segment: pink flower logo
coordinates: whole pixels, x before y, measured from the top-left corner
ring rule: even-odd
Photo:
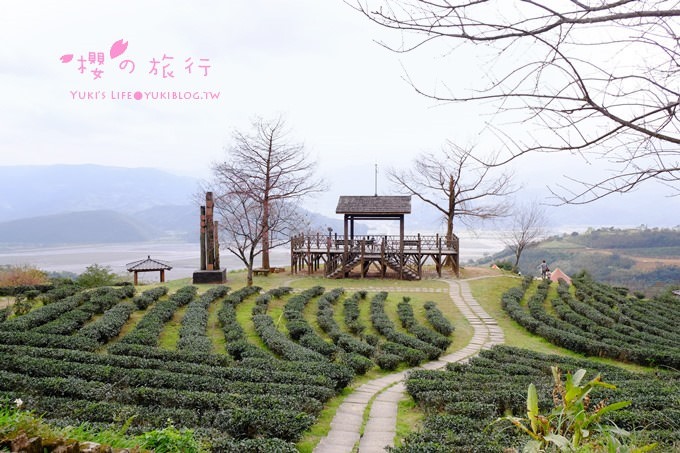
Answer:
[[[61,62],[64,63],[69,63],[73,58],[73,54],[65,54],[60,57]]]
[[[128,42],[123,41],[123,39],[120,39],[113,44],[110,49],[110,58],[113,59],[119,56],[125,52],[128,46]]]

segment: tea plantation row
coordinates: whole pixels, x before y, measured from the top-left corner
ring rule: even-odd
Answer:
[[[526,279],[521,287],[511,289],[502,296],[502,306],[510,317],[528,330],[559,346],[592,356],[607,357],[623,361],[652,366],[660,366],[680,370],[680,315],[677,310],[678,298],[670,293],[646,301],[629,296],[614,288],[594,281],[587,274],[583,273],[573,279],[573,291],[564,283],[560,283],[557,289],[558,296],[547,301],[550,284],[547,280],[540,283],[531,297],[524,303],[525,293],[532,283],[532,279]]]
[[[610,413],[607,422],[632,432],[644,430],[636,433],[635,441],[640,445],[658,441],[658,451],[672,451],[680,445],[680,373],[660,370],[654,373],[633,373],[614,366],[607,366],[592,361],[537,353],[523,349],[501,346],[497,346],[490,350],[483,351],[467,364],[449,364],[446,371],[417,370],[410,373],[406,383],[407,390],[427,415],[420,429],[406,438],[402,446],[391,450],[398,453],[447,452],[457,451],[472,452],[503,452],[512,447],[520,450],[529,438],[512,426],[509,421],[495,421],[509,413],[522,417],[526,415],[527,407],[526,398],[528,385],[532,383],[538,388],[540,413],[548,413],[553,406],[554,391],[551,366],[556,365],[564,372],[573,372],[580,368],[588,370],[587,380],[593,378],[595,372],[601,373],[604,381],[618,386],[615,390],[594,390],[590,396],[591,410],[600,400],[633,402],[626,409]]]
[[[169,295],[162,286],[135,296],[133,287],[107,288],[73,294],[66,293],[40,308],[0,323],[0,399],[22,398],[28,408],[44,415],[45,419],[60,425],[87,422],[102,426],[130,421],[131,433],[163,427],[170,420],[178,427],[194,429],[218,450],[263,451],[295,451],[293,444],[312,426],[325,403],[350,383],[356,373],[363,373],[377,364],[390,370],[402,362],[415,364],[440,355],[449,343],[444,335],[425,325],[417,323],[407,300],[402,301],[402,319],[422,340],[398,330],[384,313],[385,292],[375,295],[370,302],[375,312],[373,326],[385,336],[352,334],[350,328],[336,325],[333,336],[314,329],[303,314],[304,307],[316,300],[319,325],[341,307],[342,289],[326,292],[320,286],[289,296],[290,288],[279,288],[260,295],[260,287],[246,287],[230,293],[228,287],[217,286],[198,296],[194,286],[186,286]],[[213,354],[213,344],[207,335],[209,310],[219,304],[218,315],[229,355]],[[250,318],[266,350],[251,342],[237,319],[241,304],[249,297],[257,298]],[[176,350],[159,348],[160,337],[169,320],[177,317],[178,310],[183,310]],[[287,329],[281,329],[267,310],[272,299],[286,297],[284,311]],[[431,305],[433,327],[448,322]],[[367,293],[358,293],[345,299],[358,303]]]

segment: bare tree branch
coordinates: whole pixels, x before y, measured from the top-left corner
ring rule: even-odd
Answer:
[[[454,218],[464,223],[474,219],[484,220],[502,217],[508,214],[510,207],[506,197],[517,190],[512,184],[513,174],[506,172],[497,175],[492,173],[492,167],[479,164],[477,159],[473,157],[473,148],[465,149],[449,141],[439,154],[424,153],[414,159],[413,168],[406,170],[388,169],[388,178],[404,192],[416,197],[440,212],[446,224],[446,243],[452,243],[453,237]]]
[[[514,270],[518,269],[520,258],[523,251],[536,245],[539,241],[543,239],[546,233],[547,220],[544,208],[536,202],[528,204],[515,206],[512,216],[512,228],[501,238],[503,242],[513,253],[515,257]]]
[[[237,130],[233,134],[233,144],[228,150],[226,161],[213,164],[212,168],[215,184],[221,189],[215,191],[223,199],[234,197],[244,201],[239,212],[250,220],[254,214],[260,223],[260,231],[252,230],[249,223],[247,235],[242,226],[238,225],[239,219],[233,219],[237,224],[237,230],[251,242],[261,243],[262,268],[270,269],[269,250],[286,242],[289,236],[283,234],[291,225],[290,221],[298,221],[301,217],[295,213],[295,202],[308,195],[326,190],[325,184],[314,177],[315,163],[310,161],[301,143],[291,143],[284,119],[266,120],[259,118],[252,122],[252,129],[248,134]],[[255,206],[259,206],[262,212],[255,215]],[[246,209],[254,212],[246,214]]]
[[[496,118],[511,118],[509,129],[501,132],[497,122],[490,127],[511,138],[505,143],[507,155],[488,164],[499,166],[534,152],[569,152],[590,159],[600,159],[612,164],[612,174],[595,181],[573,178],[583,189],[559,195],[563,203],[586,203],[617,192],[625,192],[648,180],[661,181],[678,190],[680,179],[680,123],[678,115],[680,100],[680,10],[676,1],[652,0],[357,0],[348,4],[375,23],[402,33],[400,47],[385,46],[397,52],[409,52],[438,41],[457,45],[451,56],[466,46],[495,50],[493,66],[488,66],[474,87],[458,86],[445,92],[424,89],[407,76],[409,82],[417,92],[439,102],[484,102],[494,104]],[[523,140],[537,126],[542,132]]]

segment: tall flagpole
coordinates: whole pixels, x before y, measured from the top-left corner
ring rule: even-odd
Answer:
[[[376,162],[375,165],[375,191],[374,196],[378,197],[377,196],[378,194],[377,192],[377,188],[378,170],[378,166]]]

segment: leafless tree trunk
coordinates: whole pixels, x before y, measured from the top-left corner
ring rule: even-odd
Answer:
[[[547,220],[544,208],[535,202],[530,204],[516,206],[512,218],[512,228],[502,239],[504,243],[513,253],[515,257],[514,270],[518,269],[520,259],[522,252],[526,249],[536,245],[540,240],[544,238],[546,231]]]
[[[267,120],[257,118],[252,124],[252,130],[248,133],[235,131],[233,135],[233,144],[228,150],[226,161],[213,164],[212,170],[216,184],[221,187],[222,192],[216,192],[222,197],[234,196],[247,199],[258,205],[258,217],[260,226],[257,243],[261,243],[262,268],[270,269],[269,250],[288,242],[289,237],[277,234],[276,229],[284,224],[290,225],[283,216],[291,216],[292,203],[312,193],[324,191],[326,186],[314,177],[315,162],[310,162],[302,144],[290,142],[285,124],[282,118]],[[248,202],[248,209],[253,210],[253,204]]]
[[[253,286],[253,269],[255,257],[261,253],[259,246],[262,238],[262,230],[261,226],[263,213],[262,206],[244,194],[233,193],[228,195],[218,195],[215,200],[215,208],[220,217],[220,228],[223,232],[223,238],[222,242],[230,252],[239,258],[247,268],[247,286]]]
[[[506,196],[514,192],[511,173],[494,174],[493,169],[488,166],[480,165],[478,160],[473,157],[473,149],[464,149],[449,141],[439,154],[425,153],[414,159],[413,168],[406,170],[388,169],[389,179],[404,191],[414,196],[438,210],[442,215],[446,224],[446,241],[448,247],[453,244],[454,219],[459,219],[464,223],[473,219],[492,219],[507,215],[510,207],[506,200]]]
[[[264,206],[245,194],[230,193],[218,196],[215,200],[215,208],[221,219],[220,224],[224,246],[233,254],[240,259],[247,269],[247,285],[251,286],[253,282],[254,259],[263,252],[264,231],[262,227],[262,219],[264,215]],[[295,205],[281,201],[278,201],[269,207],[271,219],[267,233],[276,237],[289,237],[291,232],[302,225],[304,229],[305,220],[297,211]]]
[[[680,9],[677,2],[658,0],[563,0],[494,0],[348,0],[355,8],[377,24],[401,32],[398,46],[386,46],[400,53],[424,48],[437,42],[447,45],[449,55],[455,59],[464,49],[474,47],[475,55],[487,55],[489,59],[472,86],[449,83],[431,90],[409,79],[417,92],[439,101],[461,102],[478,101],[495,107],[495,121],[491,126],[507,146],[508,155],[493,164],[498,165],[532,152],[569,153],[589,159],[599,159],[608,164],[612,172],[591,180],[575,174],[567,177],[577,189],[562,187],[558,195],[564,203],[583,204],[617,192],[626,192],[649,180],[657,180],[668,185],[673,193],[680,194],[680,123],[678,115],[680,100]],[[464,65],[468,72],[475,69],[471,61]],[[502,125],[501,117],[509,121]]]

